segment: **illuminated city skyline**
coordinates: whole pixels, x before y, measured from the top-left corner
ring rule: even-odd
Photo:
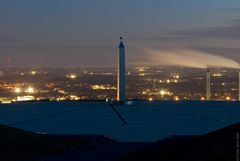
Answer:
[[[1,71],[2,73],[0,84],[0,101],[6,102],[28,100],[52,100],[63,101],[70,100],[74,101],[79,100],[98,100],[117,99],[117,72],[116,68],[84,68],[64,69],[20,68],[18,69],[5,69]],[[204,69],[187,68],[179,67],[159,67],[137,66],[136,67],[126,68],[126,85],[127,99],[161,100],[173,100],[177,101],[186,100],[206,100],[206,70]],[[237,70],[224,68],[211,68],[211,100],[238,100],[239,94],[239,74]]]

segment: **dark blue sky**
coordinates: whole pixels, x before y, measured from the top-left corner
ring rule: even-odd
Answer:
[[[139,56],[139,50],[150,47],[159,48],[189,48],[226,56],[234,59],[240,62],[240,1],[232,0],[126,0],[23,0],[0,0],[0,66],[5,67],[7,58],[11,58],[13,67],[101,67],[107,66],[111,67],[115,66],[116,56],[116,48],[121,34],[125,39],[125,44],[127,48],[127,53],[128,63],[135,62]]]

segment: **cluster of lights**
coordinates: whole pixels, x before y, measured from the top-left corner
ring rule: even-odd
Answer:
[[[167,83],[172,83],[170,82],[177,83],[178,83],[178,79],[175,79],[171,80],[167,79],[166,82]]]
[[[105,76],[112,75],[114,74],[111,72],[101,72],[101,75],[107,75]]]
[[[34,96],[17,96],[17,101],[29,101],[34,100]]]
[[[134,68],[140,72],[142,72],[148,69],[150,69],[150,67],[143,66],[139,67],[136,67]]]
[[[148,98],[149,101],[153,101],[153,98],[151,97]]]
[[[168,84],[173,82],[174,83],[178,83],[180,81],[177,79],[168,79],[166,80],[160,80],[157,82],[162,83],[167,83]]]
[[[173,77],[175,79],[179,79],[181,77],[177,74],[174,74]]]
[[[90,87],[94,90],[116,90],[116,87],[107,85],[93,85]]]
[[[224,75],[220,73],[215,73],[211,76],[216,77],[222,77]]]
[[[68,100],[64,97],[58,97],[57,96],[56,101],[63,101]]]
[[[172,93],[168,91],[164,90],[160,90],[159,94],[162,96],[168,95],[168,96],[172,95]]]
[[[58,89],[53,89],[58,91],[58,93],[63,94],[67,94],[64,90]]]
[[[35,91],[35,89],[31,87],[27,87],[29,88],[25,89],[25,92],[28,93],[34,93]],[[17,89],[16,87],[14,91],[16,92],[14,93],[21,93],[23,90],[21,88],[17,87]]]
[[[231,99],[230,95],[229,97],[228,95],[226,98],[227,101],[230,101]]]
[[[34,88],[31,87],[27,88],[28,89],[24,92],[30,93],[34,93]]]
[[[36,75],[37,73],[37,71],[32,71],[30,72],[32,75]]]
[[[80,97],[74,95],[70,95],[70,100],[80,100]]]
[[[15,93],[20,93],[21,92],[21,88],[17,88],[13,91],[15,91]]]
[[[66,77],[72,79],[76,79],[77,78],[76,74],[69,74],[71,75],[67,75]]]
[[[181,99],[177,96],[175,96],[174,99],[175,101],[179,101]]]

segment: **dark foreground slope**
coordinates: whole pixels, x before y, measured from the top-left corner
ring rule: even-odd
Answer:
[[[236,155],[237,147],[236,149],[237,141],[237,136],[240,132],[240,123],[238,123],[220,130],[215,131],[192,139],[167,139],[158,143],[153,147],[146,148],[128,155],[118,158],[113,161],[225,161],[236,160]]]
[[[0,125],[0,161],[32,161],[51,156],[59,155],[63,153],[66,153],[77,150],[82,147],[86,145],[87,143],[101,139],[106,139],[102,136],[93,135],[85,136],[63,135],[65,136],[57,135],[43,135],[37,134],[19,129],[14,128],[2,125]]]
[[[77,154],[72,160],[84,160],[84,154],[89,154],[85,156],[89,161],[89,156],[94,156],[94,161],[96,160],[98,152],[102,152],[103,146],[112,149],[119,149],[119,147],[125,147],[129,145],[129,143],[118,143],[101,136],[94,136],[54,135],[40,135],[22,130],[1,125],[0,126],[0,161],[31,161],[38,160],[42,158],[50,158],[47,160],[55,160],[51,156],[61,157],[65,155],[68,161],[70,155]],[[220,161],[236,160],[236,152],[237,136],[240,132],[240,123],[215,131],[208,134],[196,137],[170,137],[162,141],[145,145],[138,149],[143,149],[114,160],[115,161],[211,161],[215,160]],[[99,154],[99,156],[103,155],[110,156],[106,149],[103,154]],[[115,158],[114,156],[109,158]],[[75,153],[71,152],[75,151]]]
[[[0,160],[3,161],[18,161],[25,160],[23,161],[33,160],[46,156],[56,154],[60,152],[61,150],[56,147],[53,143],[49,142],[49,140],[43,136],[42,135],[38,135],[33,133],[2,125],[0,125]]]

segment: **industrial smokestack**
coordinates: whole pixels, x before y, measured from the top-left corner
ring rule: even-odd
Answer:
[[[211,98],[211,94],[210,90],[211,86],[211,75],[210,70],[211,69],[207,68],[206,79],[206,100],[210,100]]]
[[[126,96],[125,79],[125,47],[122,41],[122,37],[120,37],[120,43],[118,47],[118,63],[117,80],[117,101],[124,102],[126,101]]]

